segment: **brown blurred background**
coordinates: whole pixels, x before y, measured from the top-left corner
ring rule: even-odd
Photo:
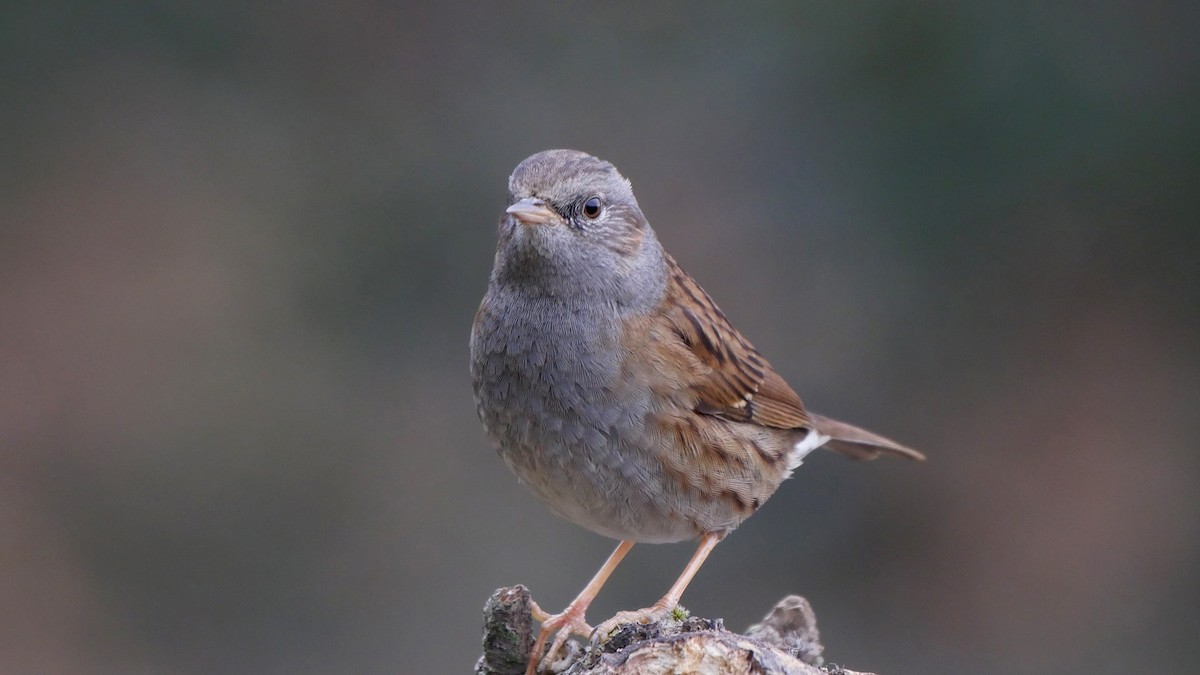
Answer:
[[[684,598],[687,607],[743,629],[786,593],[805,593],[816,607],[831,660],[881,672],[1084,673],[1190,669],[1200,657],[1200,122],[1198,5],[1185,2],[932,3],[498,5],[440,4],[421,10],[355,0],[335,3],[135,2],[6,4],[0,26],[0,673],[467,673],[479,651],[480,606],[495,587],[523,582],[548,609],[565,605],[605,557],[613,543],[556,519],[518,485],[487,443],[474,412],[466,363],[469,325],[485,286],[508,173],[523,157],[547,147],[578,147],[615,162],[630,179],[660,237],[815,409],[877,429],[928,452],[929,464],[851,463],[831,454],[809,461],[758,515],[720,546]],[[659,598],[692,551],[680,546],[638,546],[593,607],[593,620]]]

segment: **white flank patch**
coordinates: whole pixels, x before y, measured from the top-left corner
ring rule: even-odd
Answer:
[[[789,462],[787,471],[784,479],[788,478],[795,469],[800,466],[805,456],[823,445],[831,439],[831,436],[823,435],[815,430],[809,430],[806,436],[794,446],[789,456]]]

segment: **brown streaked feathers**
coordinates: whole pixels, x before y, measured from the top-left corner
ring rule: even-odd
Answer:
[[[674,354],[680,366],[684,366],[674,384],[683,386],[695,396],[693,410],[704,415],[776,429],[815,430],[832,438],[825,447],[856,459],[872,459],[884,453],[923,461],[923,455],[894,441],[851,425],[807,412],[800,398],[757,350],[729,321],[712,299],[667,253],[664,257],[668,271],[667,290],[659,307],[652,314],[634,320],[638,330],[668,341],[658,345],[665,355]],[[648,329],[645,323],[660,321],[669,327],[669,331]],[[757,452],[767,458],[778,458],[778,453],[768,453],[759,448]],[[660,368],[665,367],[667,372],[672,364],[659,363]],[[627,332],[634,339],[636,334]]]

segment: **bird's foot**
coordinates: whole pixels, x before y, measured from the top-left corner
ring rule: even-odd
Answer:
[[[562,649],[570,635],[575,634],[588,639],[594,630],[586,622],[584,616],[586,607],[572,604],[559,614],[552,615],[544,611],[536,603],[531,601],[531,615],[541,623],[541,629],[530,656],[525,675],[535,675],[539,661],[553,662],[556,654]],[[542,649],[551,634],[556,634],[553,641],[543,657]]]
[[[671,615],[675,609],[675,603],[666,604],[660,601],[651,607],[632,611],[622,611],[597,626],[594,633],[597,639],[603,641],[621,625],[629,623],[647,624],[657,622]]]

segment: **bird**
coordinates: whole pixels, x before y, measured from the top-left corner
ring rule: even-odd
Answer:
[[[664,249],[634,196],[631,184],[611,163],[579,150],[557,149],[535,153],[518,164],[508,179],[508,204],[500,219],[494,265],[470,334],[470,367],[477,413],[504,463],[555,515],[620,543],[583,590],[561,613],[549,614],[533,603],[533,613],[542,625],[526,670],[534,674],[549,636],[556,637],[545,654],[555,655],[571,635],[605,635],[622,622],[653,622],[671,613],[714,546],[759,509],[811,451],[822,446],[858,460],[888,455],[923,461],[925,455],[893,440],[812,412],[759,351],[733,326],[709,295]],[[695,539],[700,543],[677,580],[657,603],[639,611],[622,611],[593,630],[584,613],[607,579],[635,543],[671,543]]]

